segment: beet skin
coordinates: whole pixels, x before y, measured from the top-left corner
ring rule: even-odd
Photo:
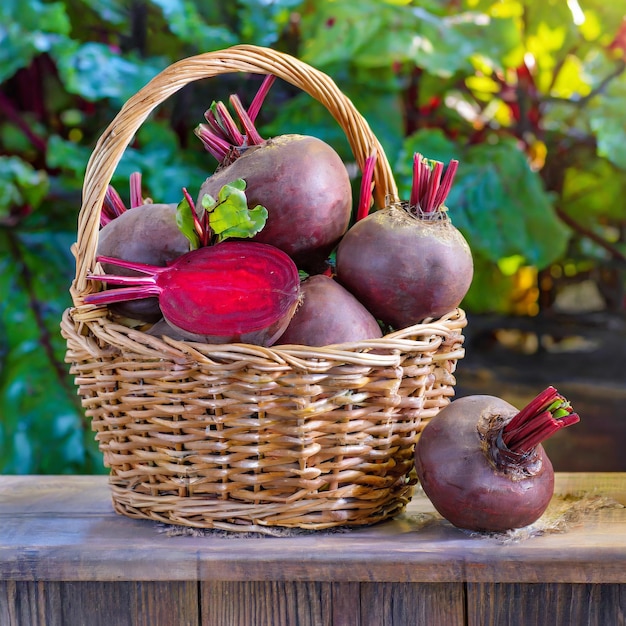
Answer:
[[[382,337],[382,331],[376,320],[355,297],[330,277],[321,274],[306,278],[301,285],[302,301],[285,332],[276,343],[283,344],[295,344],[313,346],[321,346],[366,340]]]
[[[271,244],[279,248],[292,257],[298,266],[311,273],[316,273],[348,228],[352,205],[351,185],[345,165],[333,148],[318,138],[300,135],[282,135],[246,149],[236,160],[207,179],[201,188],[196,205],[199,209],[205,193],[217,198],[220,188],[238,178],[246,181],[246,195],[249,207],[260,205],[268,209],[268,219],[263,229],[254,237],[254,241]]]
[[[516,408],[500,398],[484,395],[478,395],[457,399],[438,413],[423,429],[416,447],[416,471],[424,491],[440,514],[457,527],[471,530],[498,532],[526,526],[536,521],[547,508],[554,491],[554,474],[551,462],[540,444],[535,447],[532,453],[516,462],[507,463],[504,468],[497,468],[493,455],[496,442],[491,440],[489,433],[493,434],[518,413]]]
[[[420,322],[426,318],[437,318],[456,308],[461,302],[470,286],[473,276],[473,262],[470,248],[461,234],[448,220],[420,218],[399,207],[392,206],[375,212],[353,225],[340,242],[337,251],[337,277],[339,282],[355,295],[374,316],[396,329],[404,328]]]

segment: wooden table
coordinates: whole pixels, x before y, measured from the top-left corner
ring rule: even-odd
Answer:
[[[106,476],[0,476],[0,625],[5,626],[120,626],[142,624],[153,626],[207,625],[226,626],[336,625],[353,626],[426,625],[430,626],[531,624],[619,626],[626,623],[626,507],[626,477],[626,473],[557,474],[556,495],[569,493],[606,496],[602,506],[569,523],[566,531],[528,537],[478,536],[458,530],[437,516],[426,498],[417,493],[403,516],[376,526],[345,531],[308,533],[287,537],[244,537],[219,533],[208,536],[170,535],[157,523],[120,517],[112,511]]]

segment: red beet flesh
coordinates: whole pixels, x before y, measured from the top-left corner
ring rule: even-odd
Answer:
[[[166,267],[158,267],[125,262],[109,258],[99,260],[142,272],[144,277],[128,277],[108,275],[91,275],[92,279],[125,286],[119,289],[104,291],[86,296],[84,302],[94,304],[108,304],[122,300],[157,296],[163,316],[170,325],[190,339],[214,343],[244,342],[270,346],[282,334],[294,312],[299,300],[299,278],[296,266],[286,254],[274,247],[254,242],[225,242],[209,247],[203,247],[183,255]]]
[[[313,346],[321,346],[351,342],[355,342],[382,336],[382,332],[376,320],[355,297],[330,277],[320,274],[308,278],[301,284],[302,302],[285,331],[278,341],[279,344],[293,344]]]
[[[205,181],[200,191],[197,206],[201,206],[202,199],[206,193],[215,198],[224,185],[240,178],[245,180],[249,208],[260,204],[268,209],[268,219],[263,229],[253,240],[276,246],[291,256],[298,266],[312,273],[319,271],[324,261],[348,228],[352,204],[352,194],[348,173],[338,154],[326,143],[314,137],[295,135],[283,135],[246,149],[233,163],[219,170]]]
[[[415,216],[402,208],[393,206],[377,211],[353,225],[338,245],[336,266],[338,281],[356,296],[374,316],[397,329],[403,328],[420,322],[426,318],[439,317],[459,306],[473,279],[473,263],[470,248],[460,232],[446,219]]]
[[[455,526],[468,530],[499,532],[526,526],[536,521],[546,509],[552,497],[554,488],[554,472],[550,461],[538,440],[546,438],[562,427],[578,421],[578,416],[570,411],[563,420],[555,419],[544,405],[530,405],[521,411],[502,399],[486,395],[477,395],[455,400],[436,415],[423,430],[416,446],[415,458],[417,475],[424,490],[438,512]],[[512,434],[511,449],[502,442],[507,433],[506,427],[520,416],[525,425]],[[554,396],[555,390],[548,388],[542,397]],[[522,448],[516,446],[521,442]]]

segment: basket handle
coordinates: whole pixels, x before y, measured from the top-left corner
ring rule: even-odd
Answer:
[[[78,219],[77,241],[73,250],[76,258],[76,277],[69,289],[76,307],[82,305],[82,298],[89,290],[88,271],[94,270],[101,209],[109,183],[124,152],[139,128],[154,108],[190,82],[232,72],[260,74],[272,74],[300,88],[325,106],[344,131],[361,171],[366,159],[375,149],[378,155],[374,175],[374,198],[377,206],[384,207],[387,200],[397,199],[397,188],[385,153],[366,121],[356,110],[352,103],[328,76],[294,57],[271,49],[250,45],[239,45],[223,50],[200,54],[179,61],[167,67],[127,101],[99,139],[88,162],[83,183],[83,200]]]

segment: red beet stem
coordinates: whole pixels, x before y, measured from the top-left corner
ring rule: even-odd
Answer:
[[[409,204],[411,208],[429,214],[441,210],[450,191],[458,166],[458,160],[451,160],[444,174],[443,169],[443,163],[438,161],[427,161],[420,153],[415,153],[413,158],[412,177],[412,184]]]
[[[258,132],[253,121],[249,116],[242,104],[239,98],[236,94],[230,95],[230,101],[238,116],[244,129],[247,140],[247,145],[259,145],[265,141]]]
[[[420,196],[421,176],[422,172],[421,155],[415,152],[413,157],[412,178],[412,184],[410,198],[410,206],[415,207],[418,205]]]
[[[200,222],[195,209],[195,204],[187,189],[183,188],[183,194],[189,206],[192,216],[194,224],[194,228],[201,242],[201,246],[205,246],[209,245],[211,230],[209,225],[207,212],[205,210],[202,222]]]
[[[101,255],[95,259],[99,262],[134,270],[150,277],[168,269],[167,266],[157,266],[140,262],[128,261],[118,258]],[[143,277],[125,276],[120,278],[116,284],[136,284],[135,280],[126,281],[126,279],[140,279],[146,281]],[[101,275],[89,275],[90,279],[102,280],[108,282],[112,282],[112,276],[107,274]]]
[[[256,119],[269,90],[275,81],[276,80],[276,76],[272,74],[268,74],[264,79],[247,112],[250,119],[254,124]]]
[[[364,218],[368,215],[372,200],[373,182],[373,173],[377,157],[377,153],[375,152],[366,159],[363,170],[360,191],[360,196],[356,219],[357,222]]]
[[[443,205],[451,189],[456,172],[459,164],[458,160],[451,160],[445,172],[440,186],[435,196],[434,203],[435,210]]]
[[[117,217],[118,217],[127,210],[120,196],[113,186],[109,185],[106,192],[101,212],[100,221],[100,225],[104,226]]]
[[[574,412],[570,404],[554,387],[550,386],[537,396],[521,410],[516,415],[502,430],[502,440],[509,449],[519,454],[526,454],[533,450],[538,444],[547,439],[560,429],[581,421],[578,414]]]
[[[137,282],[134,285],[111,290],[106,290],[91,294],[85,297],[85,302],[89,304],[99,305],[100,304],[110,304],[142,299],[153,296],[157,296],[161,293],[161,289],[155,284],[141,284]],[[140,278],[138,277],[128,277],[106,276],[107,282],[114,284],[121,284],[111,279],[122,278]],[[90,275],[89,279],[99,279],[98,275]]]
[[[131,208],[135,208],[144,204],[144,200],[142,194],[142,176],[140,172],[133,172],[130,176],[130,204]]]
[[[206,120],[211,131],[220,138],[228,142],[231,140],[227,133],[226,130],[220,122],[215,112],[215,101],[210,108],[206,110],[204,116]]]
[[[227,140],[234,146],[243,146],[246,142],[246,138],[240,131],[235,121],[222,101],[214,102],[215,114],[218,122],[223,129]]]
[[[425,199],[422,208],[426,213],[431,213],[440,207],[434,205],[435,197],[440,185],[440,182],[443,169],[443,163],[439,162],[435,162],[433,168],[430,172],[430,177],[428,182],[428,186]]]
[[[226,157],[231,149],[232,145],[227,141],[219,136],[206,124],[199,124],[194,131],[196,135],[202,142],[206,150],[217,160],[221,163]]]

